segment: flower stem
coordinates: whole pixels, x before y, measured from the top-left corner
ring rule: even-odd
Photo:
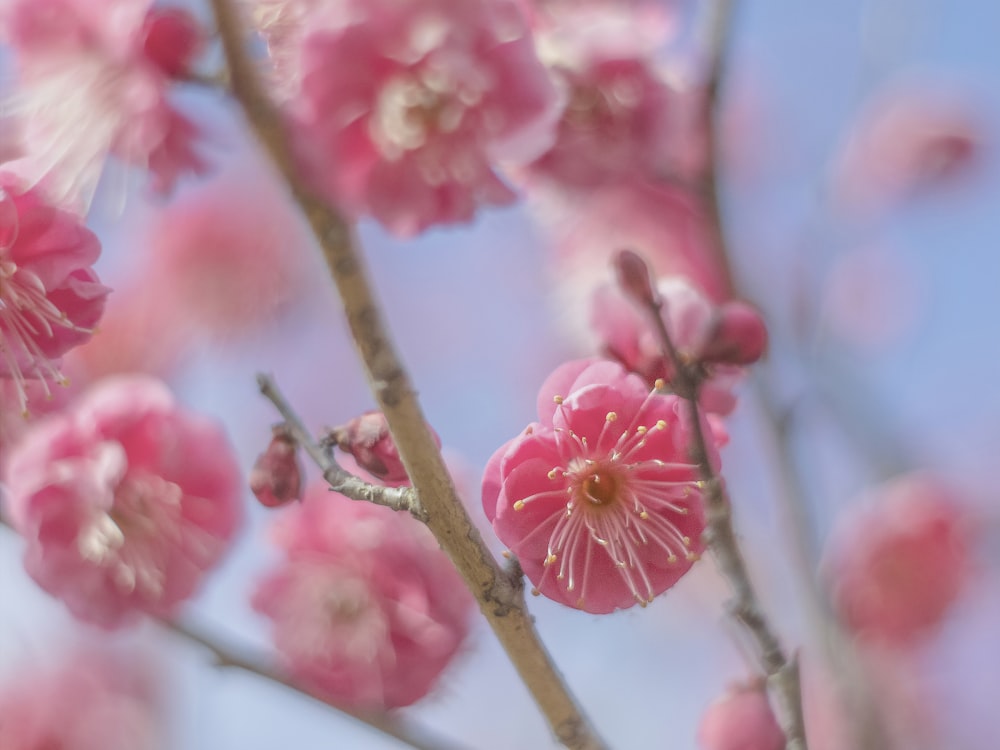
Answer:
[[[479,602],[480,608],[559,741],[567,747],[582,750],[598,750],[605,747],[576,703],[539,638],[525,604],[522,580],[512,578],[498,566],[465,510],[425,420],[413,386],[389,336],[349,226],[331,205],[312,191],[298,171],[280,114],[263,90],[259,77],[244,49],[246,38],[232,0],[211,0],[230,76],[232,91],[250,125],[281,174],[315,234],[340,297],[348,323],[371,390],[385,418],[426,518],[426,523]]]

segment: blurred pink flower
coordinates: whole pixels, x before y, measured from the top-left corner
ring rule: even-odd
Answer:
[[[735,365],[751,363],[763,353],[767,333],[759,314],[743,302],[734,301],[716,306],[686,279],[679,277],[661,277],[657,283],[657,292],[663,304],[662,315],[674,346],[684,361],[704,363],[707,377],[701,389],[701,403],[706,410],[724,416],[735,408],[734,387],[742,376],[742,368]],[[673,367],[662,354],[659,340],[647,315],[622,293],[616,285],[605,284],[594,291],[590,325],[598,338],[602,354],[618,361],[627,369],[640,375],[651,386],[659,379],[672,380]]]
[[[135,669],[135,662],[91,652],[81,653],[57,668],[39,669],[35,666],[0,685],[0,747],[4,750],[154,750],[163,747],[163,725],[148,674]]]
[[[676,396],[653,393],[640,378],[613,362],[592,359],[569,362],[557,368],[543,384],[538,399],[539,420],[496,451],[486,467],[483,483],[483,507],[498,537],[510,548],[539,593],[572,607],[599,614],[646,603],[675,584],[699,556],[705,522],[696,468],[689,460],[689,439],[684,402]],[[718,461],[714,446],[709,447],[714,462]]]
[[[952,488],[942,480],[927,473],[912,473],[895,478],[871,491],[869,501],[863,507],[847,512],[829,542],[825,555],[824,568],[833,604],[845,624],[863,638],[888,645],[905,646],[938,627],[973,572],[968,529],[969,518]]]
[[[550,145],[560,100],[550,78],[536,57],[531,36],[516,4],[510,0],[472,0],[458,4],[443,0],[345,0],[332,10],[323,3],[307,3],[294,17],[301,25],[298,32],[287,30],[277,39],[301,44],[300,58],[301,90],[291,105],[303,134],[303,161],[317,182],[352,214],[370,214],[396,235],[414,235],[433,225],[471,221],[478,206],[510,203],[516,196],[493,171],[497,160],[528,161]]]
[[[727,692],[707,709],[700,722],[697,737],[698,747],[702,750],[783,750],[786,744],[784,735],[774,716],[763,684],[751,683],[731,686]]]
[[[305,284],[304,259],[312,247],[299,217],[294,213],[286,196],[274,188],[268,172],[254,168],[236,170],[187,192],[156,212],[142,229],[141,238],[149,253],[149,261],[144,271],[144,293],[151,298],[146,304],[159,308],[158,316],[173,319],[172,327],[221,339],[245,333],[270,321],[293,304]]]
[[[409,705],[428,694],[467,636],[474,602],[459,576],[426,528],[408,515],[363,502],[355,502],[333,493],[324,482],[308,488],[302,503],[283,509],[273,528],[273,538],[286,554],[282,565],[261,581],[253,597],[253,607],[272,620],[274,642],[292,678],[313,692],[340,705],[364,711],[376,711]]]
[[[148,377],[105,378],[66,410],[36,423],[15,448],[8,466],[8,513],[12,524],[26,540],[25,565],[29,574],[45,591],[62,600],[78,619],[112,629],[142,612],[166,616],[193,594],[202,579],[228,548],[241,519],[243,477],[224,432],[212,421],[180,409],[165,386]]]
[[[72,348],[87,341],[103,311],[109,289],[101,284],[91,267],[100,255],[100,243],[76,216],[48,205],[35,189],[22,190],[10,175],[0,174],[0,377],[12,379],[16,399],[21,411],[27,411],[29,390],[39,390],[26,384],[29,379],[41,379],[42,393],[49,394],[47,381],[65,382],[59,368],[59,358]]]
[[[835,165],[834,180],[835,195],[842,205],[852,209],[877,210],[927,190],[943,186],[967,174],[980,159],[985,139],[984,124],[973,106],[953,92],[925,83],[885,92],[863,111]]]
[[[109,153],[132,165],[151,171],[156,189],[169,189],[181,173],[201,171],[205,166],[195,147],[199,130],[165,99],[171,80],[153,46],[147,48],[146,18],[153,0],[9,0],[0,7],[0,28],[5,29],[4,39],[13,49],[18,86],[9,104],[22,129],[26,158],[16,163],[16,171],[30,180],[44,180],[47,192],[56,202],[74,207],[87,206]]]

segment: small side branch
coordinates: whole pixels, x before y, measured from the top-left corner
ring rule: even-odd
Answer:
[[[258,373],[257,381],[261,394],[270,400],[282,417],[290,434],[320,468],[331,489],[353,500],[364,501],[390,508],[397,511],[406,511],[419,520],[426,522],[427,517],[420,505],[416,492],[411,487],[387,487],[367,482],[352,474],[342,467],[330,453],[316,442],[270,376]]]

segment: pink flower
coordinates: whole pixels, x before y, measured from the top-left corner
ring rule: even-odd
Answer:
[[[22,412],[27,410],[29,388],[27,379],[41,379],[44,392],[48,393],[47,381],[66,382],[59,370],[59,358],[71,349],[87,341],[103,311],[109,289],[101,285],[91,267],[100,254],[99,242],[77,217],[44,203],[37,190],[21,190],[10,175],[0,174],[0,377],[12,379],[17,400]]]
[[[215,422],[180,409],[165,386],[148,377],[106,378],[65,411],[38,422],[15,448],[10,458],[8,513],[14,526],[26,540],[25,567],[41,587],[64,602],[77,618],[111,629],[143,612],[166,616],[193,594],[205,574],[221,560],[240,522],[243,477],[227,439]]]
[[[612,362],[592,359],[566,363],[555,370],[541,388],[538,401],[539,421],[497,450],[488,463],[483,480],[483,506],[500,540],[509,546],[538,592],[569,606],[598,614],[649,602],[676,583],[699,556],[705,524],[697,469],[689,459],[689,436],[684,402],[676,396],[651,392],[641,379]],[[718,459],[713,445],[709,447],[714,462]]]
[[[943,481],[929,474],[917,473],[898,477],[873,490],[870,503],[846,516],[830,540],[824,562],[831,598],[843,622],[863,638],[887,644],[905,645],[936,628],[959,596],[972,571],[968,518],[951,487]]]
[[[748,364],[762,356],[767,333],[758,313],[743,302],[732,301],[719,305],[713,304],[694,286],[682,277],[660,277],[656,291],[662,303],[662,315],[672,341],[683,360],[704,364],[707,377],[701,388],[701,403],[707,411],[721,415],[730,413],[736,404],[732,390],[742,375],[742,369],[734,365]],[[674,369],[661,352],[661,344],[648,315],[614,285],[606,284],[594,290],[590,324],[597,337],[603,354],[618,361],[629,370],[640,375],[652,386],[658,378],[670,381]]]
[[[853,209],[882,209],[899,201],[951,183],[966,175],[981,158],[985,139],[984,126],[974,108],[953,91],[926,83],[916,86],[912,84],[885,93],[863,112],[835,166],[835,195],[844,205]]]
[[[88,203],[109,153],[131,164],[151,171],[155,187],[167,190],[182,173],[202,171],[204,162],[194,149],[199,130],[165,99],[172,79],[163,65],[180,64],[181,52],[169,62],[150,41],[147,17],[152,0],[8,0],[0,10],[0,23],[13,50],[19,88],[14,95],[10,106],[21,125],[27,156],[17,167],[17,172],[32,180],[45,180],[47,191],[58,203],[77,207]]]
[[[701,750],[783,750],[786,744],[784,735],[774,716],[763,684],[734,685],[726,694],[708,708],[701,721],[698,732],[698,745]]]
[[[307,488],[303,502],[284,509],[274,527],[274,539],[286,554],[281,566],[261,581],[253,598],[253,607],[273,620],[273,640],[293,679],[320,696],[341,705],[364,711],[376,711],[408,705],[427,695],[453,657],[468,633],[473,601],[457,573],[428,531],[410,516],[363,502],[354,502],[329,491],[324,483]]]
[[[0,687],[0,747],[4,750],[154,750],[162,746],[163,726],[148,674],[136,669],[133,662],[91,652],[77,654],[65,664],[40,670],[36,665]]]
[[[296,17],[301,24],[297,33],[287,31],[278,38],[293,44],[301,39],[297,70],[302,88],[292,106],[305,137],[304,158],[318,183],[353,214],[370,214],[397,235],[414,235],[434,224],[471,221],[478,206],[508,204],[516,197],[493,170],[498,158],[526,162],[550,144],[559,97],[535,54],[531,38],[516,4],[510,0],[472,0],[460,4],[444,0],[346,0],[332,10],[323,3],[307,3]]]

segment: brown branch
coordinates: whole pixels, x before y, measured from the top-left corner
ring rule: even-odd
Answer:
[[[270,400],[282,417],[291,435],[320,468],[331,489],[353,500],[364,501],[387,507],[396,511],[408,511],[417,519],[426,522],[426,514],[421,507],[416,493],[411,487],[388,487],[367,482],[344,469],[331,454],[316,442],[294,410],[284,397],[271,377],[258,373],[257,380],[261,394]]]
[[[184,624],[174,620],[158,619],[158,625],[190,642],[198,644],[212,654],[215,665],[221,668],[234,668],[257,676],[285,687],[329,707],[342,714],[383,734],[397,739],[403,744],[418,750],[461,750],[460,746],[439,737],[432,736],[425,729],[407,725],[386,713],[365,713],[359,712],[308,692],[285,676],[272,670],[261,662],[244,655],[220,642],[213,637],[188,624]]]
[[[522,582],[509,577],[497,564],[464,509],[428,427],[408,375],[390,339],[347,222],[327,202],[312,191],[297,170],[280,115],[264,91],[259,78],[244,49],[245,35],[231,0],[211,0],[235,96],[252,128],[278,169],[313,230],[342,301],[344,311],[370,387],[387,423],[426,517],[426,523],[479,602],[480,608],[560,742],[571,748],[594,750],[605,747],[575,702],[538,637],[532,619],[525,606]]]

